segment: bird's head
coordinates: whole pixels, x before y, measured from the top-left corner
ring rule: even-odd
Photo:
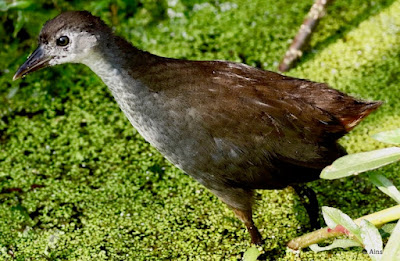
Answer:
[[[39,45],[35,51],[31,54],[24,64],[20,66],[13,78],[15,80],[20,78],[30,73],[45,67],[65,63],[84,63],[90,56],[96,47],[105,42],[108,35],[111,35],[111,30],[100,18],[93,16],[90,12],[84,11],[69,11],[61,14],[45,23],[39,35]]]

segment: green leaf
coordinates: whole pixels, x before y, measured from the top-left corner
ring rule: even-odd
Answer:
[[[395,187],[391,181],[381,174],[373,173],[369,175],[369,178],[372,183],[378,187],[378,189],[389,196],[393,199],[399,204],[400,204],[400,194],[399,190]]]
[[[35,1],[16,1],[12,2],[12,3],[8,5],[8,9],[14,8],[19,9],[25,9],[31,6],[34,2]]]
[[[379,229],[381,234],[381,235],[383,238],[388,237],[392,234],[396,225],[396,223],[388,223],[384,225]]]
[[[400,239],[400,221],[398,221],[396,226],[392,233],[392,234],[387,243],[382,256],[382,260],[389,261],[396,261],[400,255],[400,243],[399,245]]]
[[[245,261],[253,261],[257,260],[258,256],[261,254],[259,250],[258,251],[257,247],[254,246],[250,248],[244,253],[243,258],[242,260]]]
[[[379,233],[378,229],[370,222],[364,219],[360,221],[360,226],[361,236],[363,241],[364,247],[371,258],[372,260],[377,261],[381,260],[383,251],[383,244],[381,236]]]
[[[10,9],[25,9],[31,6],[34,2],[32,1],[13,1],[12,3],[8,4],[4,2],[0,1],[0,11],[6,12],[7,11]]]
[[[353,154],[347,155],[340,158],[333,162],[333,164],[324,168],[321,173],[320,177],[324,179],[336,179],[352,175],[356,175],[363,172],[381,167],[392,163],[400,160],[400,148],[396,147],[391,147],[389,148],[381,149],[372,151]]]
[[[359,242],[349,239],[337,239],[333,241],[333,243],[327,246],[323,247],[318,246],[318,244],[314,244],[309,246],[311,250],[315,252],[319,252],[329,250],[336,248],[345,248],[362,246]]]
[[[18,32],[21,30],[25,22],[25,17],[22,12],[23,11],[18,11],[18,15],[17,20],[14,26],[14,30],[13,35],[14,38],[17,37]]]
[[[8,8],[7,7],[7,3],[6,5],[5,1],[0,1],[0,11],[2,12],[6,12]]]
[[[383,132],[381,132],[371,136],[373,137],[373,138],[379,141],[386,143],[395,145],[399,145],[400,143],[400,128],[394,130]]]
[[[11,88],[8,93],[6,97],[9,99],[12,99],[19,90],[20,89],[19,86],[17,86],[12,88]]]
[[[334,229],[336,229],[338,225],[342,226],[355,236],[359,242],[362,242],[361,232],[360,229],[349,216],[345,214],[341,211],[338,209],[330,207],[324,206],[322,208],[322,213],[325,221],[329,228]]]

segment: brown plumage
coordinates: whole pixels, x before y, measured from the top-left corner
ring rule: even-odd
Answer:
[[[344,154],[344,150],[335,141],[352,129],[365,117],[380,106],[381,102],[368,102],[359,100],[331,88],[325,84],[289,77],[237,63],[222,61],[187,61],[160,57],[137,49],[120,37],[114,36],[109,28],[98,18],[87,12],[66,12],[46,23],[39,37],[39,48],[18,71],[13,78],[18,78],[38,68],[68,62],[78,62],[86,64],[107,84],[121,108],[132,124],[143,136],[173,163],[204,185],[233,209],[235,213],[247,226],[253,243],[262,243],[261,237],[253,223],[252,217],[253,189],[276,189],[317,179],[322,169]]]

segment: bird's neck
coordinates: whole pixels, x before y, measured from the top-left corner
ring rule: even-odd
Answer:
[[[93,72],[97,74],[110,89],[118,102],[120,95],[126,92],[133,92],[144,91],[147,87],[139,81],[139,74],[145,72],[148,67],[160,60],[164,59],[164,58],[142,51],[133,46],[125,40],[119,37],[112,37],[107,42],[107,44],[101,45],[94,49],[88,57],[83,63],[92,69]]]
[[[163,122],[158,121],[156,124],[154,119],[160,119],[158,114],[163,111],[161,98],[157,93],[151,90],[152,88],[142,81],[139,76],[146,73],[147,69],[155,63],[167,58],[159,57],[139,50],[120,38],[115,38],[114,43],[107,47],[99,48],[93,51],[83,63],[90,67],[103,81],[111,91],[119,106],[131,123],[139,132],[144,138],[158,148],[162,147],[156,130],[159,123],[164,127]]]

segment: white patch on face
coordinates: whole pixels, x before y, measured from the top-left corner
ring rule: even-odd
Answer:
[[[68,63],[82,63],[91,54],[94,47],[98,44],[98,40],[96,36],[85,32],[74,32],[64,31],[60,32],[56,39],[62,36],[66,36],[70,39],[68,45],[64,46],[58,46],[54,41],[44,46],[46,53],[54,57],[49,63],[51,66],[59,64]]]

